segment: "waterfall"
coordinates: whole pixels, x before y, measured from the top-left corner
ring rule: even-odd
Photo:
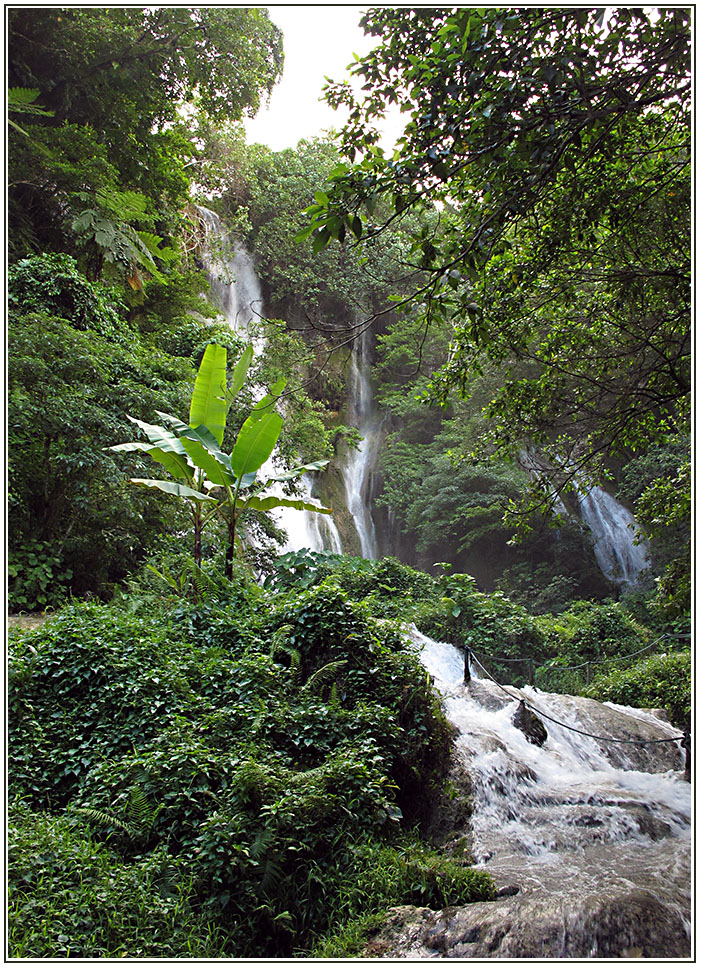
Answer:
[[[604,576],[622,586],[634,587],[639,576],[649,565],[648,548],[645,542],[635,543],[637,523],[633,515],[610,494],[601,487],[596,486],[577,494],[580,513],[592,532],[594,553]]]
[[[284,527],[288,537],[286,542],[281,549],[281,554],[306,548],[312,551],[330,551],[341,554],[342,548],[340,536],[332,516],[305,511],[296,511],[290,508],[284,520]],[[312,478],[308,475],[301,477],[301,484],[304,500],[312,499]],[[279,509],[283,511],[288,509]]]
[[[229,241],[219,216],[210,210],[198,205],[198,210],[204,222],[208,247],[205,253],[205,264],[214,300],[231,329],[251,341],[257,356],[264,350],[265,341],[256,327],[256,320],[263,318],[263,299],[261,285],[252,256],[239,241]]]
[[[265,316],[261,283],[251,254],[237,241],[229,242],[219,216],[211,210],[197,206],[206,230],[207,246],[204,260],[214,299],[232,330],[252,343],[255,356],[259,356],[265,348],[265,339],[256,323]],[[313,551],[341,551],[340,537],[331,516],[288,508],[279,508],[270,512],[277,525],[287,533],[287,541],[281,550],[285,552],[307,548]],[[300,479],[304,500],[311,497],[313,481],[309,474]],[[278,470],[273,456],[260,471],[261,478],[274,475]],[[282,496],[281,484],[270,492]]]
[[[636,538],[638,527],[635,517],[605,489],[587,482],[580,474],[575,474],[576,499],[580,518],[588,527],[591,534],[593,551],[602,573],[606,578],[622,587],[634,587],[643,571],[649,566],[649,547],[646,541]],[[548,466],[531,450],[523,450],[518,461],[526,471],[536,477],[543,476]],[[567,515],[568,511],[560,498],[555,496],[553,507],[556,513]]]
[[[363,438],[359,448],[350,452],[343,470],[343,476],[347,507],[351,515],[360,540],[361,554],[364,558],[378,558],[378,547],[376,533],[371,511],[371,473],[380,443],[380,423],[374,408],[372,387],[369,376],[370,367],[368,358],[370,331],[366,329],[354,342],[349,374],[350,408],[351,419]]]
[[[471,778],[475,805],[471,821],[472,851],[478,866],[492,872],[498,884],[516,884],[507,912],[486,904],[470,905],[461,912],[461,945],[452,950],[451,957],[476,957],[482,950],[463,943],[467,935],[477,941],[490,918],[513,934],[487,955],[595,956],[606,953],[605,929],[592,927],[592,911],[601,909],[606,931],[629,932],[626,950],[645,949],[631,922],[630,905],[657,910],[661,919],[675,927],[682,949],[689,944],[691,785],[682,778],[683,758],[679,743],[611,744],[587,735],[651,741],[678,737],[680,732],[654,713],[578,697],[544,693],[530,687],[504,689],[475,673],[469,684],[463,684],[463,655],[453,645],[436,642],[412,628],[409,633],[444,700],[447,716],[458,729],[457,752]],[[511,721],[519,699],[526,699],[544,718],[549,737],[542,747],[534,746]],[[552,937],[537,950],[519,950],[515,933],[536,931],[535,919],[552,926]],[[424,949],[411,950],[418,957],[437,957],[428,940]],[[481,930],[465,928],[478,918]],[[552,720],[577,728],[578,733]],[[532,937],[523,945],[536,945]]]

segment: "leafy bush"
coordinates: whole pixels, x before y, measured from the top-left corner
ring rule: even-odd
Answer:
[[[596,660],[606,656],[623,656],[645,646],[649,640],[649,633],[627,613],[619,603],[609,601],[601,603],[588,601],[576,601],[553,622],[544,620],[540,623],[547,629],[546,642],[551,651],[576,661]]]
[[[115,309],[115,293],[99,284],[88,281],[78,269],[76,261],[66,253],[51,253],[23,259],[8,269],[8,303],[10,310],[18,315],[41,313],[68,321],[75,329],[90,330],[117,341],[126,343],[134,334]]]
[[[186,677],[192,649],[172,641],[165,626],[154,626],[145,620],[96,605],[74,605],[67,608],[43,628],[29,633],[14,633],[10,642],[9,753],[10,787],[39,809],[64,807],[82,786],[91,769],[105,758],[118,755],[149,740],[196,701]]]
[[[419,818],[442,781],[452,734],[427,675],[395,626],[375,619],[333,585],[268,598],[261,590],[145,614],[145,609],[83,605],[66,608],[38,631],[12,633],[10,644],[10,768],[12,792],[27,801],[18,816],[19,837],[39,836],[32,810],[49,810],[59,816],[41,822],[75,854],[92,850],[97,863],[115,867],[115,925],[120,926],[129,878],[140,880],[132,899],[141,912],[143,892],[165,865],[177,867],[188,886],[181,898],[183,930],[164,951],[179,950],[188,943],[188,924],[200,934],[193,952],[205,951],[221,926],[227,934],[221,952],[238,957],[284,956],[305,945],[334,918],[349,845],[361,839],[390,843],[402,826]],[[16,925],[17,951],[76,952],[119,950],[95,928],[92,913],[85,921],[89,939],[72,928],[49,936],[41,887],[32,881],[15,913],[36,903],[42,910],[26,938]],[[391,903],[409,902],[416,895],[416,878],[396,883]],[[104,844],[79,845],[87,821]],[[451,897],[463,896],[460,878],[446,881]],[[171,912],[154,913],[158,933]],[[140,913],[132,916],[135,935],[144,930]],[[71,893],[58,879],[57,898]],[[369,879],[372,857],[360,865]],[[153,954],[146,941],[132,947]],[[62,912],[56,923],[72,923]]]
[[[10,552],[8,568],[8,606],[12,611],[33,610],[41,610],[51,603],[55,603],[68,596],[68,584],[72,576],[72,570],[64,565],[60,556],[52,543],[27,539],[20,555],[15,552]]]
[[[598,676],[585,691],[585,694],[600,701],[609,701],[630,706],[666,709],[673,724],[682,729],[690,729],[691,703],[691,652],[684,651],[649,657],[624,670],[617,670]]]

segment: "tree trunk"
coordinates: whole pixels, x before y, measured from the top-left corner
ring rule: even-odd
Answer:
[[[236,517],[233,509],[229,524],[228,545],[226,555],[226,576],[231,582],[233,579],[235,542],[236,532]]]

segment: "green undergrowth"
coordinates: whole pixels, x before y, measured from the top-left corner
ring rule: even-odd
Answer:
[[[680,729],[690,729],[691,717],[692,676],[691,671],[691,652],[687,650],[645,658],[629,668],[611,671],[594,679],[584,694],[603,702],[608,701],[641,708],[662,708],[668,712],[672,723]]]
[[[447,771],[452,732],[427,675],[397,624],[377,618],[335,586],[273,592],[230,589],[230,598],[144,606],[124,598],[114,605],[74,604],[60,611],[38,630],[11,633],[9,650],[10,942],[13,957],[280,957],[311,949],[320,936],[381,907],[413,902],[436,906],[492,896],[492,881],[406,837],[427,817]]]

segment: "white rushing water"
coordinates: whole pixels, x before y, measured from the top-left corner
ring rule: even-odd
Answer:
[[[365,330],[354,342],[350,365],[349,384],[351,408],[351,417],[363,439],[358,449],[350,451],[343,470],[343,476],[347,507],[352,516],[360,541],[362,557],[371,559],[378,558],[378,544],[371,512],[370,477],[380,442],[380,425],[373,404],[373,394],[369,376],[370,368],[368,360],[370,330]]]
[[[264,317],[264,306],[261,283],[252,257],[242,244],[228,241],[223,225],[217,214],[203,207],[198,207],[210,246],[205,254],[205,262],[214,299],[232,330],[252,342],[255,357],[264,352],[265,340],[260,324]],[[270,512],[277,525],[287,533],[287,540],[281,549],[282,553],[308,548],[313,551],[329,550],[341,552],[340,536],[331,516],[288,508],[280,508]],[[309,474],[299,480],[304,500],[311,500],[313,480]],[[260,479],[276,474],[278,470],[273,456],[259,472]],[[283,496],[282,485],[278,484],[268,492]]]
[[[566,911],[569,903],[580,911],[589,897],[598,904],[607,897],[620,899],[622,894],[651,897],[675,913],[681,923],[688,926],[690,905],[690,855],[691,785],[683,779],[683,754],[677,742],[642,745],[604,743],[543,718],[549,736],[542,748],[530,743],[511,721],[519,700],[524,698],[543,714],[588,734],[625,739],[656,740],[679,736],[679,731],[652,713],[578,697],[544,693],[530,687],[502,689],[489,679],[473,677],[466,686],[462,653],[452,645],[436,642],[413,629],[410,635],[444,699],[447,716],[458,729],[457,748],[473,784],[474,812],[471,822],[472,849],[476,862],[494,874],[498,884],[517,883],[521,903],[542,904],[542,898]]]
[[[636,544],[637,523],[635,517],[609,493],[600,487],[595,486],[577,495],[581,516],[592,532],[594,552],[603,574],[609,579],[625,587],[635,586],[639,576],[649,565],[647,544],[643,541]]]

